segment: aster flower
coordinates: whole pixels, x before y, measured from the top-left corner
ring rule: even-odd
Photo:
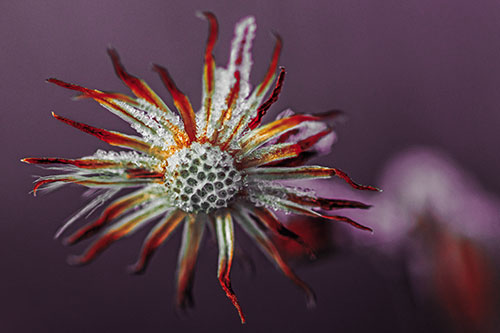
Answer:
[[[285,275],[304,291],[310,304],[314,302],[313,292],[283,260],[268,234],[278,234],[306,246],[302,240],[278,221],[273,210],[345,222],[364,230],[371,230],[341,215],[325,215],[323,211],[341,208],[368,208],[364,204],[353,201],[319,198],[311,191],[286,184],[287,180],[295,179],[340,177],[357,189],[372,190],[377,188],[355,184],[341,169],[303,165],[310,157],[326,151],[333,140],[333,132],[323,122],[326,118],[336,116],[337,111],[319,115],[295,114],[290,111],[269,124],[261,125],[261,120],[278,97],[285,77],[285,70],[281,67],[276,80],[277,65],[282,43],[277,36],[271,63],[262,83],[252,90],[248,79],[252,62],[250,51],[256,27],[253,17],[244,18],[236,26],[227,68],[216,67],[212,52],[217,38],[218,25],[213,13],[203,13],[209,24],[209,34],[204,57],[202,107],[196,114],[189,100],[175,84],[166,69],[158,65],[153,66],[170,93],[180,116],[173,112],[145,82],[127,72],[114,48],[108,50],[117,75],[131,90],[135,97],[88,88],[51,78],[48,82],[79,92],[79,98],[90,98],[130,124],[140,136],[128,135],[95,127],[52,114],[57,120],[90,134],[114,146],[131,149],[119,152],[97,150],[95,154],[77,159],[57,158],[24,158],[24,162],[45,165],[61,170],[62,174],[40,177],[33,190],[49,190],[71,183],[97,189],[99,194],[61,227],[56,236],[60,235],[78,218],[92,211],[123,189],[134,190],[109,204],[97,220],[78,229],[65,239],[65,243],[74,244],[97,234],[96,239],[82,255],[71,257],[70,263],[86,264],[116,241],[135,232],[148,223],[154,224],[145,240],[138,259],[132,267],[132,272],[143,272],[157,248],[166,241],[175,229],[183,225],[182,243],[179,255],[177,275],[177,304],[181,307],[190,306],[193,271],[206,226],[216,234],[219,249],[218,278],[221,286],[237,310],[242,322],[246,320],[231,286],[230,276],[235,244],[233,225],[238,224]],[[269,96],[265,98],[275,79],[276,83]]]

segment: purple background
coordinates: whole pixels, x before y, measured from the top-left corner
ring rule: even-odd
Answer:
[[[0,282],[0,332],[111,332],[244,331],[279,331],[294,332],[416,331],[444,329],[438,319],[431,316],[423,323],[397,314],[405,296],[397,293],[399,282],[387,281],[361,255],[343,254],[297,270],[314,289],[319,297],[317,310],[306,311],[301,293],[250,246],[250,252],[256,259],[258,273],[250,278],[237,265],[232,275],[234,288],[250,322],[241,328],[235,311],[220,289],[216,277],[216,248],[204,245],[197,270],[194,293],[198,305],[186,321],[178,318],[172,309],[176,255],[180,240],[178,233],[155,257],[147,274],[140,277],[126,275],[124,267],[135,260],[145,231],[117,244],[92,264],[81,269],[67,266],[65,257],[84,248],[68,249],[52,239],[56,227],[82,204],[80,188],[73,187],[35,198],[29,195],[33,175],[44,171],[20,163],[18,159],[28,156],[79,157],[107,147],[95,139],[58,122],[51,118],[50,111],[104,128],[130,131],[127,125],[90,101],[70,102],[71,92],[43,82],[49,76],[99,89],[127,92],[116,76],[105,53],[108,43],[117,48],[128,70],[147,81],[168,103],[172,101],[149,66],[152,61],[167,66],[181,89],[189,95],[195,107],[199,106],[201,87],[201,66],[208,25],[193,14],[198,10],[211,10],[219,17],[220,35],[215,54],[218,64],[226,64],[234,25],[242,16],[255,15],[258,27],[253,54],[255,63],[252,75],[254,84],[263,77],[274,45],[269,32],[278,31],[286,42],[280,63],[289,72],[279,102],[272,108],[273,114],[289,106],[300,112],[317,112],[339,107],[349,113],[349,121],[338,129],[340,140],[324,163],[342,168],[362,183],[374,183],[386,159],[399,150],[417,143],[445,149],[492,192],[500,193],[498,144],[500,135],[500,1],[397,0],[369,1],[338,0],[309,2],[296,1],[192,1],[183,4],[163,1],[1,1],[0,5],[0,80],[2,162],[0,244],[2,267]],[[367,212],[365,221],[376,229]]]

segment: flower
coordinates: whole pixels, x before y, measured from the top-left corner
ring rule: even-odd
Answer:
[[[385,192],[372,200],[375,204],[371,216],[380,222],[376,232],[371,239],[373,247],[368,252],[372,254],[378,250],[400,266],[399,272],[385,267],[380,270],[387,274],[399,273],[408,283],[415,302],[425,307],[431,301],[449,317],[451,325],[455,325],[457,330],[478,332],[491,331],[492,326],[498,327],[498,303],[496,299],[499,289],[495,281],[495,271],[499,261],[498,237],[500,233],[500,207],[498,197],[484,190],[480,184],[445,153],[427,147],[414,147],[398,154],[387,163],[380,181]],[[360,235],[355,235],[364,247],[371,241]]]
[[[131,151],[112,152],[98,151],[92,155],[77,159],[55,158],[24,158],[23,162],[46,165],[59,164],[63,174],[41,177],[37,181],[33,191],[54,189],[64,184],[72,183],[98,189],[100,193],[56,233],[57,237],[79,217],[95,209],[123,189],[135,189],[109,204],[97,220],[82,227],[65,239],[65,243],[74,244],[99,232],[97,238],[82,255],[71,257],[70,262],[74,264],[88,263],[114,242],[133,233],[150,222],[157,220],[144,242],[138,261],[132,267],[133,272],[143,272],[154,251],[183,223],[183,233],[177,272],[177,304],[182,308],[191,305],[191,283],[200,243],[206,227],[215,233],[219,247],[218,278],[223,289],[237,310],[243,324],[245,318],[229,281],[235,242],[233,228],[234,221],[249,235],[287,277],[304,290],[310,305],[314,302],[313,291],[291,271],[266,233],[276,233],[305,245],[300,238],[278,221],[272,210],[277,210],[345,222],[364,230],[370,229],[340,215],[327,216],[320,211],[349,207],[360,208],[369,207],[358,202],[320,198],[311,191],[288,185],[281,182],[292,179],[341,177],[354,187],[363,190],[377,190],[373,187],[356,184],[340,169],[302,165],[315,154],[323,153],[333,140],[333,132],[321,121],[339,114],[335,111],[319,115],[298,114],[288,111],[286,115],[266,125],[260,125],[262,118],[277,99],[285,77],[284,67],[280,69],[275,86],[268,98],[264,98],[276,76],[277,65],[282,43],[278,35],[271,63],[263,81],[251,92],[249,77],[252,61],[250,51],[256,28],[254,17],[246,17],[237,24],[227,68],[216,67],[212,52],[218,35],[218,25],[214,14],[203,13],[209,24],[209,35],[204,56],[202,108],[196,114],[189,100],[178,88],[165,68],[158,65],[153,66],[168,90],[180,115],[175,114],[145,82],[127,72],[114,49],[108,51],[117,74],[136,97],[90,89],[51,78],[48,82],[79,92],[79,98],[90,98],[129,123],[140,136],[128,135],[91,126],[52,113],[56,119],[114,145]]]
[[[375,208],[371,213],[371,218],[375,218],[380,222],[377,226],[377,232],[371,237],[372,241],[385,246],[387,251],[398,250],[399,244],[408,244],[408,238],[414,238],[414,232],[420,228],[422,220],[430,218],[439,222],[442,227],[457,235],[461,235],[485,244],[496,244],[500,229],[499,221],[500,211],[497,198],[484,190],[477,180],[445,153],[438,150],[425,147],[414,147],[398,154],[388,162],[379,181],[385,190],[383,194],[373,198]],[[357,195],[355,199],[369,199]],[[362,235],[355,235],[367,241]]]

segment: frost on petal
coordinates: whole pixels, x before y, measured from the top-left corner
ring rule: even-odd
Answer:
[[[98,237],[87,249],[82,255],[69,257],[69,263],[77,265],[88,263],[113,243],[118,240],[135,232],[152,220],[166,213],[169,208],[168,204],[161,200],[155,200],[141,209],[129,215],[114,223],[100,235]]]
[[[88,215],[92,213],[96,209],[107,201],[117,193],[120,189],[109,189],[111,190],[106,190],[91,201],[77,212],[62,226],[58,229],[54,237],[57,238],[71,225],[81,217],[84,215]]]
[[[296,142],[301,141],[325,131],[330,131],[322,137],[308,149],[311,152],[320,155],[327,155],[331,150],[332,145],[337,141],[337,135],[324,121],[307,121],[305,125],[292,132],[285,136],[280,137],[274,140],[276,142]],[[296,114],[291,109],[287,109],[278,115],[276,119],[281,119],[290,117]]]
[[[237,25],[235,29],[235,35],[232,42],[230,58],[227,69],[217,68],[215,74],[215,92],[213,98],[213,103],[208,126],[207,137],[219,136],[219,129],[223,128],[224,123],[232,118],[232,114],[235,108],[249,95],[251,87],[249,81],[249,77],[252,64],[252,60],[250,51],[256,28],[255,19],[252,17],[248,17],[241,20]]]
[[[240,141],[241,149],[238,153],[238,156],[245,156],[247,155],[259,147],[265,144],[271,140],[299,127],[305,126],[306,122],[311,120],[315,120],[316,118],[312,116],[296,115],[283,119],[279,119],[248,132]]]
[[[227,70],[233,78],[235,73],[239,72],[241,77],[240,90],[240,99],[246,98],[250,91],[250,84],[249,79],[251,68],[253,63],[250,51],[255,34],[256,26],[254,17],[250,16],[243,19],[236,25],[234,38],[232,42],[230,58]]]
[[[152,198],[149,192],[151,192],[151,187],[147,187],[144,189],[138,190],[121,197],[108,205],[98,219],[91,223],[86,224],[74,232],[63,241],[67,245],[72,245],[97,233],[101,229],[115,219],[123,215]],[[65,226],[62,227],[56,236],[56,237],[65,230]]]
[[[262,104],[261,104],[276,75],[276,71],[282,46],[282,41],[280,35],[275,35],[276,39],[275,47],[273,52],[272,59],[264,79],[254,90],[250,96],[237,105],[233,117],[230,121],[230,125],[231,131],[226,131],[224,140],[231,141],[235,138],[239,138],[247,129],[253,129],[259,125],[262,118],[270,107],[277,99],[283,84],[285,73],[284,68],[282,68],[274,90],[268,100]]]

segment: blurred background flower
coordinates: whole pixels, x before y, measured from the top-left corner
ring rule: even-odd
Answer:
[[[422,147],[414,147],[398,154],[388,161],[378,183],[385,191],[377,195],[358,194],[345,187],[344,197],[365,201],[374,205],[369,214],[369,219],[376,222],[377,227],[372,235],[344,229],[338,230],[338,226],[313,225],[312,221],[290,219],[291,228],[297,224],[296,232],[305,235],[314,249],[331,251],[341,243],[345,249],[357,251],[370,258],[373,266],[378,268],[382,275],[390,281],[406,281],[402,288],[392,290],[404,294],[406,307],[398,309],[410,313],[423,329],[429,322],[424,314],[428,311],[433,312],[444,321],[445,327],[450,330],[464,332],[496,332],[500,327],[499,317],[500,309],[499,297],[500,293],[499,277],[500,251],[500,202],[498,197],[484,190],[481,185],[446,154],[438,150]],[[303,258],[295,247],[288,244],[282,249],[294,258]],[[368,217],[354,211],[349,215],[361,222]],[[332,185],[323,183],[323,191],[328,191]],[[314,232],[322,237],[309,237]],[[339,239],[335,242],[332,237],[336,234]],[[346,238],[351,238],[350,244],[346,244]],[[339,231],[345,236],[339,238]]]
[[[458,331],[473,332],[490,332],[500,328],[498,320],[499,309],[498,302],[499,291],[497,266],[500,262],[500,249],[498,240],[500,236],[500,202],[497,197],[485,191],[475,179],[443,152],[420,147],[411,149],[399,154],[389,161],[383,173],[381,181],[386,191],[384,195],[374,200],[376,206],[373,213],[379,222],[379,229],[374,239],[379,249],[389,251],[389,255],[399,257],[408,273],[413,294],[420,306],[424,306],[429,301],[451,319],[451,327]]]

